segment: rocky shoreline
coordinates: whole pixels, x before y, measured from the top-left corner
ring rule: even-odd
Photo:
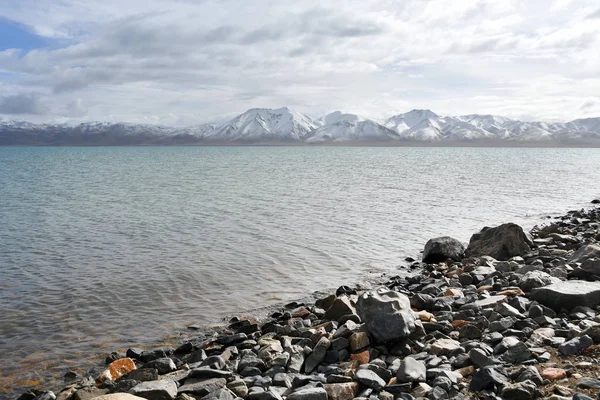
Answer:
[[[294,302],[273,313],[264,321],[234,318],[222,329],[198,333],[176,348],[128,349],[126,354],[113,353],[106,359],[108,366],[88,371],[86,375],[68,374],[65,378],[66,386],[59,392],[30,390],[21,395],[18,400],[133,400],[141,398],[151,400],[233,400],[238,398],[252,400],[348,400],[355,399],[383,400],[425,398],[430,400],[483,398],[525,400],[538,398],[567,399],[596,398],[600,392],[600,211],[597,206],[586,210],[574,211],[528,233],[513,223],[484,229],[472,237],[468,247],[449,237],[431,239],[425,246],[422,262],[411,260],[413,269],[420,273],[404,277],[389,277],[377,287],[340,287],[335,293],[312,302]]]

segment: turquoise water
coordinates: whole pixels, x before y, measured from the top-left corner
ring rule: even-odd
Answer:
[[[362,280],[367,273],[396,270],[406,256],[416,257],[429,237],[448,234],[466,242],[480,227],[510,220],[531,227],[547,215],[587,205],[591,199],[599,196],[600,149],[290,147],[74,147],[70,148],[0,147],[0,351],[2,355],[0,386],[23,385],[22,379],[40,379],[47,382],[71,369],[93,365],[98,353],[154,342],[188,324],[214,322],[225,315],[297,298],[308,292]]]

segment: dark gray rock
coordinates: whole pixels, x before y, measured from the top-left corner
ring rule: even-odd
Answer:
[[[365,323],[368,330],[372,335],[376,341],[383,342],[402,339],[408,336],[415,331],[415,315],[411,309],[408,297],[400,293],[383,288],[376,290],[363,293],[359,298],[357,302],[357,312],[360,317]]]
[[[341,296],[336,299],[335,300],[329,309],[328,308],[323,318],[326,320],[337,321],[343,316],[351,314],[356,314],[356,310],[349,298],[345,296]]]
[[[327,350],[330,345],[330,341],[326,337],[322,337],[315,346],[311,354],[306,358],[305,365],[305,372],[310,373],[324,360]]]
[[[558,350],[562,355],[576,355],[580,353],[587,348],[593,345],[593,340],[589,336],[585,335],[586,336],[577,337],[559,345]]]
[[[203,379],[219,378],[223,378],[227,379],[232,376],[232,372],[228,371],[218,370],[204,367],[194,369],[189,372],[188,378]]]
[[[555,283],[551,285],[536,289],[532,291],[530,298],[557,311],[564,309],[569,310],[577,306],[583,306],[595,308],[600,304],[600,282],[590,282],[574,280]]]
[[[235,379],[227,384],[227,388],[230,390],[238,397],[245,398],[248,393],[248,388],[245,382],[241,379]]]
[[[536,392],[537,386],[531,381],[524,381],[512,384],[514,383],[505,383],[500,394],[501,398],[507,400],[529,400],[534,398]]]
[[[466,339],[468,340],[479,339],[482,337],[482,333],[480,329],[475,326],[476,325],[468,324],[470,325],[466,325],[460,329],[459,336],[460,339]]]
[[[234,400],[237,396],[227,388],[221,388],[203,397],[202,400]]]
[[[401,383],[412,382],[425,382],[427,370],[424,362],[419,361],[412,357],[406,357],[401,361],[400,365],[396,374],[397,381]]]
[[[493,228],[485,227],[478,233],[472,236],[466,251],[466,256],[471,257],[490,256],[499,261],[505,261],[515,256],[521,256],[530,252],[533,245],[533,241],[523,230],[520,226],[512,223],[508,223]]]
[[[531,381],[537,385],[541,385],[543,383],[543,379],[538,370],[535,366],[529,366],[524,368],[515,380],[517,382],[523,382],[528,380]]]
[[[226,363],[222,356],[216,355],[212,355],[214,356],[207,357],[203,362],[202,360],[201,366],[206,366],[213,369],[222,369],[225,365]]]
[[[130,371],[126,376],[127,379],[135,380],[141,382],[149,381],[158,380],[158,371],[153,368],[142,368]]]
[[[184,393],[202,397],[221,388],[225,387],[227,382],[224,378],[214,378],[210,379],[204,380],[189,379],[185,381],[185,384],[178,388],[178,393]]]
[[[381,390],[386,384],[386,382],[374,372],[368,369],[358,369],[355,375],[355,380],[364,385],[377,391]]]
[[[176,370],[177,368],[174,362],[171,358],[165,357],[167,358],[161,358],[145,363],[141,368],[148,369],[156,369],[159,375],[162,375]]]
[[[592,243],[594,244],[589,244],[581,246],[568,260],[568,262],[573,263],[582,263],[587,260],[594,258],[600,258],[600,244]]]
[[[577,387],[582,388],[596,389],[600,389],[600,380],[598,379],[586,377],[579,380],[576,385]]]
[[[446,236],[430,239],[426,244],[423,252],[422,261],[426,263],[437,263],[446,261],[449,259],[456,261],[461,261],[464,256],[465,248],[463,244],[456,239]]]
[[[518,341],[515,345],[508,348],[506,352],[502,355],[501,359],[507,363],[518,364],[530,359],[531,357],[531,352],[525,343]]]
[[[130,394],[150,400],[172,400],[176,397],[178,392],[176,382],[165,379],[162,380],[143,382],[137,385],[129,391]]]
[[[497,387],[501,386],[508,380],[506,372],[503,368],[494,366],[487,367],[481,368],[474,373],[471,378],[470,389],[474,391],[493,390]]]

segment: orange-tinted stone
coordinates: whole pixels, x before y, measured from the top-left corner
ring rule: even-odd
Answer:
[[[502,295],[509,296],[513,295],[520,296],[524,295],[524,293],[521,289],[517,288],[513,289],[508,289],[498,292],[497,295]]]
[[[461,320],[454,320],[456,321],[452,321],[451,324],[452,325],[454,329],[458,329],[466,325],[469,325],[470,323],[469,321]]]
[[[364,351],[359,353],[351,354],[350,357],[353,361],[354,360],[358,361],[359,365],[365,364],[369,363],[370,359],[370,355],[368,349]]]
[[[135,364],[131,358],[122,358],[114,361],[100,374],[96,380],[97,385],[107,381],[114,381],[133,370],[136,369]]]
[[[443,295],[448,296],[457,297],[455,296],[463,297],[463,294],[461,290],[457,288],[448,288]]]
[[[489,291],[493,289],[493,286],[491,285],[483,285],[477,288],[477,290],[478,292],[487,291],[485,290]]]
[[[554,380],[565,378],[567,374],[565,370],[560,368],[547,368],[542,371],[541,376],[547,379]]]
[[[460,369],[458,369],[455,371],[459,373],[464,377],[469,376],[475,372],[475,367],[471,365]]]

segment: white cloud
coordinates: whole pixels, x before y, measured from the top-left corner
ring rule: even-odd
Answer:
[[[566,120],[588,115],[594,108],[582,109],[580,105],[600,92],[597,72],[600,68],[600,25],[594,17],[597,7],[574,1],[530,1],[448,0],[377,1],[285,2],[269,0],[141,1],[11,0],[0,3],[0,15],[30,26],[36,32],[54,40],[55,45],[25,53],[13,50],[0,52],[0,84],[19,93],[37,93],[40,103],[51,105],[44,114],[31,117],[38,120],[78,121],[91,119],[183,124],[194,123],[256,107],[276,107],[287,105],[315,115],[339,109],[380,118],[412,108],[430,108],[441,114],[488,113]]]

